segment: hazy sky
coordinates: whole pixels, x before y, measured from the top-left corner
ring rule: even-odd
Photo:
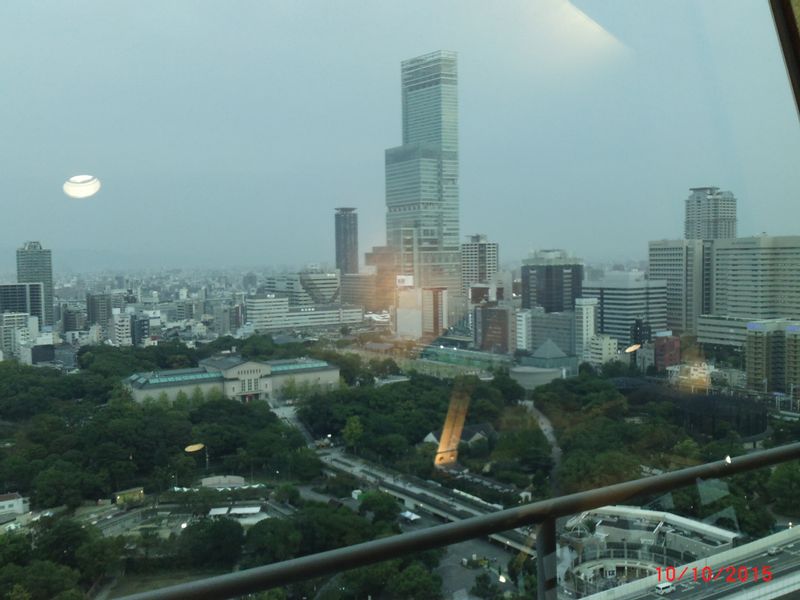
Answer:
[[[0,196],[0,272],[14,268],[14,249],[27,239],[40,240],[53,251],[56,269],[146,266],[300,265],[311,262],[333,264],[333,208],[340,205],[359,207],[360,252],[385,241],[384,149],[400,144],[400,60],[438,49],[457,50],[459,57],[461,235],[480,232],[500,243],[501,262],[517,261],[533,248],[563,247],[590,261],[646,256],[647,240],[682,237],[683,202],[691,186],[718,185],[739,197],[739,234],[800,234],[800,130],[766,0],[653,1],[629,0],[411,1],[127,0],[3,0],[0,4],[0,165],[4,182]],[[104,188],[90,200],[70,200],[60,191],[63,180],[79,172],[98,175]]]

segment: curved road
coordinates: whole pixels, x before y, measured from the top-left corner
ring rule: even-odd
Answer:
[[[560,466],[562,455],[562,451],[558,443],[551,423],[545,415],[535,407],[533,401],[529,400],[525,400],[520,402],[535,417],[540,428],[551,447],[551,455],[553,462],[553,466],[551,470],[550,477],[553,497],[560,495],[560,487],[557,478],[557,473]]]

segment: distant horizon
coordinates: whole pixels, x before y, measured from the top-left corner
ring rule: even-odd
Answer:
[[[212,2],[146,0],[109,11],[97,0],[70,7],[51,0],[35,4],[11,1],[0,5],[0,20],[7,25],[0,47],[14,71],[14,92],[0,97],[0,130],[16,143],[0,146],[0,159],[6,168],[0,236],[0,272],[14,271],[14,251],[24,240],[39,240],[53,252],[55,273],[112,270],[280,265],[295,269],[309,263],[334,264],[334,211],[341,206],[357,208],[359,216],[359,262],[371,247],[386,244],[384,150],[401,144],[400,62],[441,48],[458,52],[460,237],[480,232],[499,244],[501,264],[515,263],[537,248],[562,248],[587,262],[644,261],[649,240],[682,238],[683,203],[691,188],[712,186],[733,192],[739,203],[739,235],[800,235],[800,139],[797,114],[768,6],[762,3],[657,3],[553,0],[492,5],[476,1],[384,5],[340,4],[335,8],[323,2],[242,4],[239,11],[222,11]],[[68,199],[60,188],[66,179],[81,172],[99,177],[103,188],[89,199]]]

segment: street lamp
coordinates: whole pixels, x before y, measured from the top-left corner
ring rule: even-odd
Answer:
[[[195,443],[189,445],[184,448],[185,452],[190,453],[194,453],[204,449],[205,453],[205,468],[207,474],[209,465],[209,457],[208,448],[205,444],[201,443]]]

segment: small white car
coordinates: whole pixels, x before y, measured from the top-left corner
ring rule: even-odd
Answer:
[[[659,595],[663,595],[677,591],[674,584],[670,582],[663,582],[656,585],[654,592]]]

